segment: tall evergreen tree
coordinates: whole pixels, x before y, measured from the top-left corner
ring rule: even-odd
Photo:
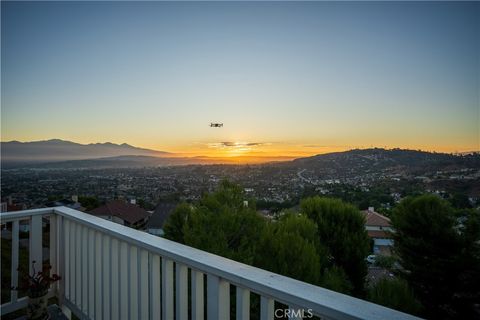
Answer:
[[[480,260],[479,249],[480,237],[478,217],[478,211],[472,211],[462,219],[456,215],[455,211],[448,202],[434,195],[423,195],[413,198],[406,198],[395,209],[392,216],[392,222],[395,229],[394,237],[395,243],[395,250],[400,258],[404,270],[403,275],[420,299],[425,308],[426,316],[438,319],[458,318],[462,316],[472,317],[474,313],[474,302],[478,303],[478,286],[471,287],[479,284],[479,276]]]
[[[316,235],[317,231],[316,223],[304,216],[291,213],[284,215],[276,222],[268,223],[257,248],[254,264],[259,267],[277,273],[307,282],[314,284],[319,284],[323,267],[326,265],[326,247],[319,248],[318,240]],[[319,252],[323,253],[321,256]]]
[[[246,198],[241,187],[224,180],[217,191],[213,193],[204,195],[187,216],[182,230],[184,243],[188,245],[238,261],[250,264],[253,263],[256,247],[264,230],[265,220],[257,212],[253,204],[245,205],[244,201]],[[166,230],[167,237],[171,237],[174,233]]]
[[[340,200],[334,199],[324,198],[318,197],[307,198],[301,201],[301,212],[305,214],[317,224],[319,243],[327,247],[330,255],[332,265],[343,269],[352,285],[354,295],[361,296],[364,292],[364,283],[367,271],[365,259],[369,251],[369,241],[365,228],[365,218],[356,207],[345,203]]]
[[[164,228],[163,227],[165,234],[165,238],[181,243],[185,243],[184,236],[184,227],[187,221],[192,214],[193,210],[194,210],[193,206],[187,203],[181,203],[175,208],[173,213],[169,217],[165,223]]]

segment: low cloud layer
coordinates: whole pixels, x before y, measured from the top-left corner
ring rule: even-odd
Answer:
[[[237,148],[246,147],[250,147],[264,145],[266,144],[262,142],[240,142],[226,141],[222,141],[224,142],[210,143],[208,145],[209,147],[214,148],[226,148],[230,147]]]

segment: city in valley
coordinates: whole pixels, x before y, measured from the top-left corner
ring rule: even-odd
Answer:
[[[336,197],[355,204],[362,209],[373,206],[385,214],[404,197],[428,192],[453,201],[462,201],[464,207],[480,207],[480,154],[451,155],[405,150],[365,149],[322,155],[285,162],[274,162],[263,164],[229,165],[224,164],[163,166],[149,167],[142,163],[129,167],[123,167],[121,162],[108,165],[78,163],[74,161],[32,165],[19,168],[3,169],[1,186],[3,201],[9,201],[28,209],[45,207],[54,200],[69,200],[73,198],[92,197],[103,203],[116,199],[133,200],[147,210],[152,210],[159,204],[199,200],[202,194],[214,191],[222,180],[229,180],[242,186],[247,197],[255,199],[258,209],[270,214],[298,205],[301,198],[316,195]]]

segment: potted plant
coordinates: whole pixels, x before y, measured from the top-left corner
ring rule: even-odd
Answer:
[[[61,277],[56,274],[50,275],[51,265],[44,265],[43,270],[36,272],[35,267],[36,261],[32,261],[32,266],[33,274],[31,275],[27,273],[21,276],[21,284],[13,290],[22,290],[26,291],[29,298],[27,309],[27,318],[33,320],[43,320],[49,318],[47,307],[47,294],[51,284],[61,279]]]

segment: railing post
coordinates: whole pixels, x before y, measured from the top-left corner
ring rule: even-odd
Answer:
[[[77,301],[75,280],[76,282],[76,225],[73,221],[69,221],[69,229],[68,233],[69,241],[69,256],[67,261],[68,265],[67,267],[69,270],[69,295],[68,297],[69,301],[75,304]]]
[[[82,312],[86,315],[88,315],[88,306],[89,302],[88,291],[89,282],[88,275],[89,259],[88,248],[89,250],[88,233],[89,230],[86,226],[81,228],[81,235],[82,239],[81,244],[82,251],[81,252],[82,275],[81,279],[82,279],[81,283],[82,287]]]
[[[130,266],[129,277],[129,303],[130,319],[136,319],[139,317],[138,306],[138,250],[136,246],[130,246],[130,253],[129,262]]]
[[[192,269],[191,274],[192,292],[191,290],[192,298],[192,320],[204,320],[204,275],[202,272]]]
[[[261,320],[273,320],[274,318],[274,300],[270,298],[262,296],[261,297]]]
[[[112,238],[111,247],[111,253],[112,257],[111,264],[111,307],[112,308],[111,315],[112,319],[119,319],[120,308],[119,301],[119,244],[117,239]]]
[[[129,319],[129,298],[130,294],[129,289],[129,247],[127,243],[122,241],[120,244],[120,291],[120,318],[118,319],[124,320]]]
[[[173,262],[164,257],[162,259],[162,319],[173,319],[173,306],[174,308],[173,293]]]
[[[68,291],[66,287],[68,284],[68,264],[69,240],[67,233],[69,221],[59,215],[56,217],[57,237],[56,248],[57,254],[58,272],[61,277],[58,286],[58,295],[59,303],[62,313],[66,315],[67,319],[71,319],[71,313],[70,309],[66,306],[64,302],[66,298],[65,296]]]
[[[176,319],[181,320],[187,320],[188,316],[188,268],[184,265],[177,262],[176,265]]]
[[[102,319],[102,298],[103,294],[102,289],[102,280],[101,276],[102,272],[102,236],[100,232],[95,232],[95,299],[95,319]]]
[[[36,272],[42,271],[43,264],[42,255],[43,248],[42,243],[42,215],[36,215],[31,217],[30,222],[30,247],[29,245],[30,252],[29,257],[30,255],[30,274],[34,273],[33,272],[33,261],[35,261],[35,268]]]
[[[49,228],[50,232],[49,241],[49,256],[51,269],[50,270],[50,275],[54,274],[58,274],[57,251],[57,242],[58,244],[57,235],[57,217],[53,212],[49,217],[50,224]],[[51,288],[55,295],[59,294],[58,293],[58,283],[54,283]]]
[[[103,240],[103,248],[102,257],[103,255],[102,264],[103,268],[102,275],[103,285],[102,283],[103,291],[103,319],[110,319],[111,295],[111,284],[110,280],[111,270],[111,262],[110,237],[104,234],[102,238]]]
[[[237,286],[236,289],[236,320],[248,320],[250,317],[250,291],[247,289],[242,288]]]
[[[11,272],[11,287],[18,287],[18,274],[19,252],[19,222],[20,221],[16,220],[12,222],[12,239]],[[12,303],[16,302],[18,297],[18,290],[11,290],[11,299]]]
[[[230,286],[228,282],[214,275],[208,274],[207,277],[207,315],[208,319],[223,320],[228,320],[230,317],[230,293],[229,286]]]
[[[82,258],[81,253],[83,245],[81,237],[82,229],[83,231],[83,226],[79,224],[76,224],[75,241],[75,257],[76,255],[75,262],[75,290],[76,288],[75,299],[76,305],[81,311],[83,304],[82,290],[83,286],[82,275]]]
[[[144,250],[140,250],[138,258],[139,262],[139,282],[138,280],[139,288],[139,319],[149,319],[149,285],[148,260],[149,256],[148,255],[148,251]]]
[[[55,247],[57,267],[57,273],[61,278],[58,283],[58,289],[57,293],[60,305],[63,301],[64,287],[64,259],[63,261],[64,253],[64,244],[65,238],[63,228],[63,217],[55,214],[56,218],[56,240]]]
[[[94,319],[95,313],[95,305],[96,301],[95,296],[95,231],[89,228],[88,233],[88,316],[92,319]]]
[[[69,264],[70,258],[69,260],[70,252],[70,234],[69,236],[70,228],[70,221],[67,219],[63,219],[62,238],[62,242],[61,246],[63,247],[62,251],[63,255],[62,260],[63,271],[62,280],[64,291],[64,297],[69,300],[70,297],[70,269]]]
[[[160,260],[160,255],[150,254],[150,266],[149,270],[150,274],[150,319],[155,320],[160,319],[162,307],[161,306],[161,278],[160,267],[161,269]]]

